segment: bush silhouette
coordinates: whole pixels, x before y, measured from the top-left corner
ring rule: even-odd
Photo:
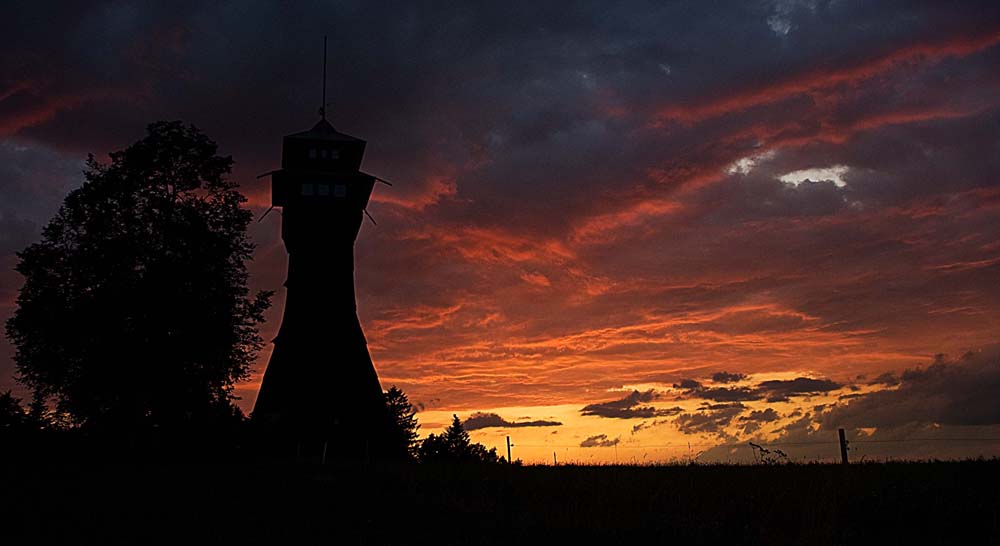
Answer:
[[[233,160],[216,154],[216,144],[192,126],[173,121],[149,124],[146,137],[123,150],[111,153],[107,165],[89,157],[83,186],[71,192],[45,229],[41,240],[20,252],[17,269],[26,279],[6,331],[16,348],[18,379],[33,390],[36,398],[49,400],[76,425],[102,429],[171,428],[240,416],[233,402],[233,385],[246,377],[262,341],[256,330],[271,299],[268,291],[249,296],[246,265],[254,249],[245,232],[252,215],[240,205],[246,201],[228,178]]]
[[[21,404],[21,400],[13,396],[12,392],[9,390],[0,394],[0,433],[20,432],[34,428],[32,416],[24,408]]]

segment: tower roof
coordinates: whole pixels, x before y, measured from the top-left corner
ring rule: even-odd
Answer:
[[[324,118],[318,121],[310,130],[288,135],[284,138],[334,141],[347,142],[365,142],[355,137],[339,132]]]

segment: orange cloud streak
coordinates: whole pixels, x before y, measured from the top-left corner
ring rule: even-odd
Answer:
[[[453,176],[436,175],[428,177],[424,188],[414,195],[397,195],[391,188],[387,191],[381,191],[373,193],[371,200],[376,203],[390,204],[414,211],[421,211],[430,206],[437,204],[443,199],[455,196],[457,192],[457,183]]]
[[[26,128],[42,124],[55,118],[60,112],[78,107],[88,102],[111,98],[130,99],[129,93],[110,89],[94,89],[76,94],[59,94],[49,95],[43,94],[39,86],[31,82],[17,82],[9,88],[0,92],[0,103],[14,100],[24,95],[30,95],[31,104],[15,109],[11,109],[7,114],[0,116],[0,137],[5,137],[13,135]]]
[[[982,35],[957,38],[935,43],[914,44],[853,66],[836,69],[818,69],[796,75],[780,82],[743,93],[687,106],[672,105],[660,110],[655,116],[654,126],[673,120],[689,124],[725,114],[745,110],[752,107],[783,101],[796,96],[813,93],[826,88],[844,84],[853,85],[894,69],[903,64],[920,62],[933,63],[951,57],[963,57],[991,47],[1000,42],[1000,31],[993,31]]]

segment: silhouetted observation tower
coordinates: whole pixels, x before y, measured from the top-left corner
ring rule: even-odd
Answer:
[[[253,412],[254,421],[303,443],[317,444],[328,440],[339,455],[374,448],[386,417],[383,394],[356,311],[353,249],[376,178],[359,170],[367,142],[337,131],[325,118],[324,109],[320,110],[321,119],[310,130],[283,137],[281,169],[271,173],[273,207],[281,207],[281,235],[289,255],[284,314]]]

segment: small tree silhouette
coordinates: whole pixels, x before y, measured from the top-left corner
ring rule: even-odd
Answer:
[[[30,427],[32,421],[31,417],[21,404],[21,400],[13,396],[12,392],[9,390],[0,394],[0,432],[19,432]]]
[[[445,431],[442,436],[447,450],[452,453],[460,454],[466,452],[471,445],[471,439],[468,433],[464,428],[460,420],[457,415],[453,415],[453,420],[451,424]]]
[[[421,444],[419,450],[419,458],[421,462],[449,462],[472,463],[499,463],[501,460],[495,448],[487,450],[482,444],[471,442],[469,434],[465,431],[460,419],[454,414],[452,424],[440,435],[430,434]]]
[[[26,278],[6,330],[16,349],[17,378],[32,389],[37,401],[54,400],[59,413],[67,415],[78,425],[98,428],[136,430],[153,426],[176,427],[235,417],[240,412],[233,403],[232,385],[249,376],[249,368],[263,343],[256,330],[269,303],[269,291],[249,296],[246,265],[254,249],[245,232],[253,214],[240,206],[246,200],[228,178],[233,159],[216,155],[217,145],[196,129],[177,122],[151,123],[147,136],[124,150],[110,153],[109,165],[89,157],[83,186],[71,192],[44,230],[42,240],[20,252],[17,270]]]
[[[385,394],[385,400],[389,421],[390,430],[387,435],[387,440],[391,453],[399,454],[411,459],[418,457],[418,433],[419,425],[415,416],[416,410],[404,392],[393,385]]]

